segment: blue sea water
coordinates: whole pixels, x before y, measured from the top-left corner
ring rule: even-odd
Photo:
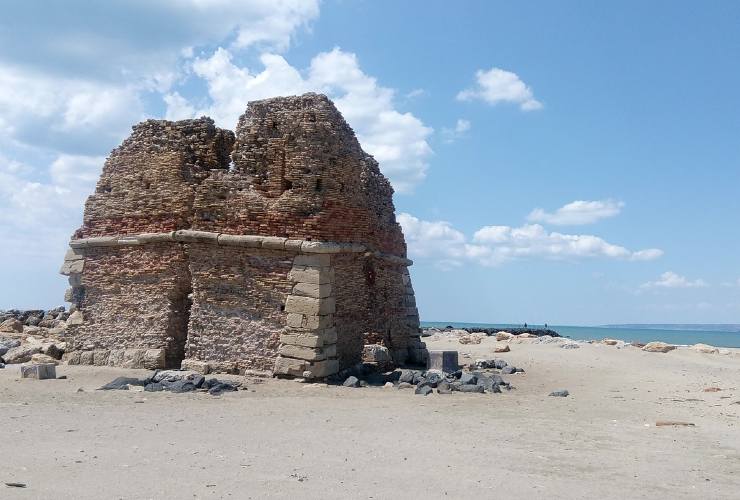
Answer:
[[[687,325],[679,325],[660,328],[655,328],[647,325],[638,327],[634,326],[580,326],[548,325],[549,328],[557,332],[562,336],[578,340],[599,340],[605,338],[611,338],[644,343],[652,341],[661,341],[676,345],[687,345],[702,343],[720,347],[740,347],[740,331],[721,331],[705,329],[696,329]],[[487,328],[499,328],[503,330],[507,328],[520,327],[524,325],[451,322],[431,322],[421,321],[422,327],[434,327],[443,328],[448,325],[458,328],[474,327]],[[535,325],[529,324],[530,328],[544,328],[544,325]]]

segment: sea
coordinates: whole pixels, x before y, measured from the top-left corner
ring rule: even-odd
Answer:
[[[554,330],[562,336],[578,340],[599,340],[605,338],[619,339],[624,341],[646,343],[652,341],[661,341],[676,345],[690,345],[698,343],[703,343],[718,347],[731,347],[740,348],[740,325],[621,325],[587,326],[546,325],[549,329]],[[523,324],[501,324],[450,322],[436,322],[422,321],[420,326],[443,328],[447,326],[458,328],[497,328],[501,329],[523,327]],[[545,328],[545,325],[527,324],[531,329]]]

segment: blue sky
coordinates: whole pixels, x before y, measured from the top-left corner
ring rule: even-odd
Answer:
[[[627,322],[740,322],[740,201],[740,99],[740,5],[736,2],[518,2],[364,1],[244,1],[206,0],[29,2],[5,1],[0,22],[0,239],[0,307],[48,307],[61,303],[66,283],[57,273],[69,236],[80,224],[83,201],[92,190],[105,156],[128,132],[133,123],[149,117],[178,119],[207,114],[232,130],[248,100],[314,90],[329,94],[396,187],[395,203],[415,264],[411,269],[422,320],[580,324]]]

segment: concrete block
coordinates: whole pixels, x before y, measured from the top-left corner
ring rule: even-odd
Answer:
[[[336,374],[339,370],[339,364],[338,360],[326,360],[312,363],[304,370],[310,372],[310,376],[307,378],[324,378],[330,375]]]
[[[306,315],[320,315],[333,314],[335,311],[335,301],[334,297],[329,297],[321,299],[317,298],[293,295],[289,295],[286,300],[285,311],[289,313],[298,313]]]
[[[312,283],[319,284],[330,284],[334,282],[334,270],[330,267],[320,267],[298,266],[294,266],[289,274],[289,278],[294,282]]]
[[[301,283],[296,283],[292,292],[295,295],[319,298],[329,297],[332,292],[332,284]]]
[[[436,350],[432,351],[428,351],[427,369],[432,369],[441,370],[447,373],[455,372],[459,369],[458,362],[458,352],[450,350]],[[413,353],[418,357],[420,353]],[[411,351],[419,351],[418,349],[414,349]]]
[[[288,327],[297,328],[303,328],[305,324],[305,316],[301,314],[297,313],[289,313],[287,316],[286,323]]]
[[[278,237],[264,237],[262,241],[262,248],[268,249],[281,250],[285,250],[285,244],[288,238]]]
[[[315,348],[305,347],[287,344],[283,344],[279,348],[277,353],[283,356],[311,361],[322,360],[327,359],[321,348]]]
[[[308,330],[313,330],[328,329],[334,327],[334,321],[333,314],[329,314],[327,315],[316,315],[306,316],[305,326],[304,328]]]
[[[218,244],[224,246],[236,246],[254,248],[258,248],[262,246],[262,241],[264,237],[255,235],[237,235],[219,234],[218,239]]]
[[[299,346],[313,348],[317,348],[323,346],[323,340],[317,336],[310,333],[305,335],[295,334],[280,334],[280,343],[283,344]]]
[[[301,246],[304,240],[296,239],[289,239],[285,241],[285,245],[284,246],[286,251],[299,252],[301,251]]]
[[[277,356],[273,370],[274,375],[283,375],[302,376],[304,371],[308,368],[309,364],[308,361],[292,358]]]
[[[327,254],[313,254],[309,255],[298,255],[294,258],[293,265],[296,266],[325,267],[330,266],[331,262],[331,256]]]
[[[323,254],[338,253],[343,250],[341,245],[337,243],[333,242],[304,241],[301,247],[302,252],[309,253],[318,253]]]
[[[29,378],[41,380],[48,379],[56,379],[56,368],[54,364],[32,364],[30,365],[25,365],[21,366],[21,378]]]
[[[184,359],[181,363],[181,369],[186,370],[190,370],[206,375],[210,373],[210,366],[207,362],[193,359]]]
[[[305,315],[315,315],[319,313],[321,305],[321,300],[317,298],[304,297],[293,295],[289,295],[286,300],[285,307],[285,311],[289,313],[297,313]]]

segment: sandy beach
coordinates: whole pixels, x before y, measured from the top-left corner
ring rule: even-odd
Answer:
[[[479,344],[462,345],[452,337],[426,341],[430,349],[458,349],[461,364],[483,357],[501,357],[526,372],[505,376],[517,389],[499,394],[414,395],[413,390],[372,387],[355,389],[274,379],[243,378],[247,390],[215,397],[200,393],[181,394],[94,390],[118,376],[145,374],[142,370],[72,366],[56,367],[67,380],[20,380],[16,366],[0,370],[0,425],[4,429],[1,498],[452,498],[512,495],[525,498],[736,498],[740,487],[740,354],[702,354],[682,348],[668,353],[648,353],[635,348],[582,343],[578,349],[561,349],[558,343],[510,342],[511,352],[493,355],[494,346],[505,344],[488,337]],[[695,426],[655,426],[658,421],[687,422]],[[569,398],[548,397],[556,389],[568,389]],[[4,483],[24,483],[26,488],[10,487]]]

